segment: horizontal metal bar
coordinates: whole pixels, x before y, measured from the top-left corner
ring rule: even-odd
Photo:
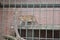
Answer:
[[[34,8],[41,8],[39,7],[43,8],[47,8],[45,7],[49,8],[53,8],[54,5],[54,8],[60,8],[60,4],[33,4],[35,5],[31,4],[16,4],[16,8],[21,8],[22,5],[22,8],[27,8],[27,7],[29,8],[33,8],[34,5]],[[15,4],[10,4],[10,8],[15,8]],[[9,8],[9,4],[4,4],[5,9],[6,8]],[[0,8],[3,8],[3,4],[0,4]],[[40,5],[41,5],[41,6],[40,7]]]
[[[40,38],[41,39],[54,39],[52,38]],[[34,39],[40,39],[38,38],[40,37],[34,37]],[[31,39],[33,37],[28,37],[28,39]],[[60,38],[53,38],[55,39],[59,39]],[[22,38],[27,38],[25,37],[24,37]]]
[[[40,24],[37,24],[33,25],[26,25],[25,27],[24,24],[21,28],[22,29],[26,29],[26,26],[27,26],[27,29],[45,29],[54,30],[52,29],[59,30],[60,30],[60,25],[56,25],[55,24],[53,29],[52,27],[54,26],[51,25],[47,25],[49,27],[46,28],[46,25],[42,25],[41,24],[39,25]],[[18,28],[20,28],[20,27],[19,25]],[[33,27],[34,28],[32,28],[32,27]]]

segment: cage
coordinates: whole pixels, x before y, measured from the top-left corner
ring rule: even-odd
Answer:
[[[60,0],[0,0],[0,40],[60,40]]]

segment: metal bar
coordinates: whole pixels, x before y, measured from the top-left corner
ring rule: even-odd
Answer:
[[[26,40],[28,40],[28,27],[27,29],[28,25],[27,27],[28,22],[27,24],[28,20],[27,18],[26,20],[26,25],[25,23],[26,27]],[[27,10],[28,8],[28,0],[27,1]]]
[[[22,11],[22,0],[21,1],[21,9],[19,10],[21,10],[19,14],[20,14],[21,17]],[[22,30],[22,26],[18,27],[20,28],[20,36],[22,36],[22,32],[21,34]],[[21,20],[21,19],[20,18],[20,20]],[[21,25],[21,24],[20,23],[20,25]]]
[[[60,25],[60,13],[59,13],[59,25]],[[60,30],[59,30],[59,40],[60,40]],[[59,11],[60,12],[60,11]],[[59,28],[60,29],[60,28]]]
[[[42,39],[52,39],[54,38],[39,38]],[[35,39],[40,39],[37,37],[35,37]],[[56,38],[54,39],[59,39],[60,38]],[[28,37],[30,39],[32,37]],[[26,37],[22,37],[25,38],[26,38]]]
[[[10,0],[9,0],[9,4],[8,15],[8,25],[7,23],[8,27],[7,35],[9,35],[9,33],[8,33],[10,29],[10,18],[9,20],[10,16]]]
[[[47,5],[46,3],[46,40],[47,40],[47,28],[48,26],[47,23],[48,25],[47,20],[48,14],[47,16],[48,9],[47,11],[48,6],[47,4],[48,4],[47,0],[46,1]]]
[[[40,21],[41,19],[41,13],[42,15],[41,11],[42,13],[41,8],[41,0],[40,3],[40,9],[39,18],[39,22],[42,22]],[[39,29],[39,40],[41,40],[41,36],[40,38],[41,34],[40,35],[41,32],[40,33],[41,29]],[[39,26],[40,28],[40,25]]]
[[[46,5],[48,5],[47,8],[53,8],[53,4],[41,4],[41,7],[40,4],[34,4],[34,8],[41,8],[39,7],[44,8],[46,8]],[[27,4],[21,4],[16,4],[16,8],[21,8],[21,5],[22,5],[22,8],[27,8]],[[60,8],[60,4],[54,4],[54,8]],[[28,8],[33,8],[33,4],[28,4]],[[9,6],[9,4],[5,4],[4,3],[4,8],[8,8]],[[15,8],[15,5],[14,4],[10,4],[10,8]],[[0,4],[0,8],[2,8],[3,6],[3,4]]]
[[[60,29],[59,31],[59,40],[60,40]],[[60,18],[59,19],[60,21]]]
[[[33,27],[32,25],[32,40],[34,40],[34,28],[33,30],[34,25],[33,24],[35,23],[32,23]],[[33,4],[33,8],[32,6],[33,10],[33,14],[32,14],[34,17],[34,5],[35,7],[34,2]],[[32,20],[32,22],[34,18],[33,16]],[[35,1],[31,1],[33,2]]]
[[[54,40],[54,8],[55,4],[53,4],[53,11],[52,22],[52,29],[53,27],[52,32],[52,37],[53,39],[51,40]],[[54,0],[52,1],[55,2]]]
[[[0,32],[1,30],[1,35],[0,36],[1,36],[5,35],[3,34],[4,32],[3,33],[4,27],[4,15],[5,17],[4,10],[4,0],[3,1],[3,5],[2,10],[3,8],[2,13],[3,11],[2,16],[2,26]],[[1,39],[0,40],[4,40],[0,37]]]
[[[28,11],[17,11],[21,13],[22,12],[32,12],[32,10]],[[37,9],[35,12],[39,12]],[[60,11],[60,10],[53,10],[56,11]],[[45,12],[46,10],[41,10]],[[52,10],[47,10],[49,11],[54,11]],[[6,11],[8,10],[3,10]],[[56,24],[59,25],[60,25],[60,24]],[[11,9],[10,11],[12,11]],[[54,25],[56,25],[55,23]],[[59,7],[59,9],[60,9],[60,8]],[[21,10],[22,10],[22,9],[21,8]],[[2,10],[1,9],[1,11],[2,11]]]
[[[10,7],[10,0],[9,0],[9,4],[8,13],[8,22],[7,26],[8,30],[7,31],[7,35],[11,34],[9,33],[10,27],[10,18],[9,20],[10,16],[10,9],[9,11]],[[7,39],[8,40],[8,36]]]
[[[4,35],[4,31],[3,33],[4,27],[4,15],[5,17],[4,10],[4,0],[3,1],[3,6],[2,9],[3,9],[2,13],[3,11],[2,16],[2,32],[1,30],[2,34],[0,35]],[[2,37],[1,40],[3,40]]]

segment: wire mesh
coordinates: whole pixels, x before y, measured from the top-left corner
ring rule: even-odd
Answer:
[[[43,3],[42,0],[36,0],[38,1],[34,0],[31,0],[29,3],[29,0],[25,0],[21,1],[23,0],[20,0],[18,4],[17,5],[17,0],[14,0],[14,4],[11,4],[12,0],[11,2],[11,0],[7,1],[10,3],[6,4],[5,3],[6,0],[3,0],[2,6],[3,4],[2,9],[4,10],[0,10],[0,12],[3,12],[1,13],[0,14],[2,14],[2,23],[0,24],[2,24],[1,28],[2,26],[1,38],[2,36],[7,40],[13,40],[11,39],[18,40],[60,40],[60,17],[59,19],[60,15],[60,7],[59,9],[60,6],[58,7],[57,5],[59,4],[60,5],[58,2],[55,1],[57,0],[51,0],[51,4],[49,1],[50,0],[43,0]],[[19,9],[17,6],[19,3]],[[26,4],[24,4],[24,2],[22,1],[25,1]],[[11,9],[11,6],[12,5],[15,5],[13,6],[12,7]],[[7,8],[4,7],[7,6]],[[3,38],[2,40],[4,40]],[[58,8],[55,8],[56,7]]]

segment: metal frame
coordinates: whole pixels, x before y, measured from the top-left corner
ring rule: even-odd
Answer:
[[[34,5],[34,8],[41,8],[39,7],[44,8],[46,8],[47,5],[47,8],[53,8],[53,4],[34,4],[33,6],[33,4],[16,4],[16,7],[15,4],[10,4],[10,7],[9,4],[4,4],[4,8],[10,8],[8,7],[12,8],[16,8],[14,7],[19,8],[21,8],[21,5],[22,5],[22,9],[23,8],[27,8],[27,5],[28,5],[28,9],[29,8],[33,8]],[[60,4],[54,4],[54,8],[60,8]],[[3,8],[3,4],[0,3],[0,8]],[[40,7],[40,5],[41,5],[41,6]]]
[[[3,8],[3,14],[4,14],[4,8],[15,8],[15,12],[14,12],[14,30],[15,30],[16,36],[18,38],[16,40],[19,39],[20,40],[21,38],[18,32],[17,24],[16,24],[17,20],[16,20],[16,15],[17,13],[16,13],[16,8],[33,8],[33,15],[34,15],[34,8],[53,8],[53,19],[52,20],[53,20],[53,24],[52,24],[53,28],[52,29],[53,32],[52,32],[52,38],[51,39],[54,40],[55,38],[54,38],[54,8],[60,8],[60,4],[29,4],[27,3],[27,4],[17,4],[15,3],[15,4],[0,4],[0,8]],[[47,30],[48,30],[48,27],[47,27],[47,20],[46,20],[46,26],[45,29],[46,29],[46,38],[39,38],[39,40],[44,39],[47,40],[51,38],[47,38]],[[34,28],[35,26],[32,24],[31,29],[32,29],[32,40],[34,40]],[[27,33],[29,33],[27,32],[29,30],[27,29],[27,23],[26,23],[26,26],[25,29],[26,29],[26,40],[29,40],[27,39]],[[42,28],[40,29],[40,28],[38,30],[40,31]],[[47,9],[46,9],[46,13],[47,13]],[[2,19],[3,21],[5,20],[3,20],[4,19],[4,16],[3,19]],[[46,16],[46,19],[47,19],[47,16]],[[38,25],[38,26],[41,26],[41,25]],[[40,35],[40,32],[39,32],[39,35]],[[8,36],[10,38],[11,36]],[[41,12],[41,9],[40,9]],[[21,30],[22,28],[20,29]],[[7,37],[7,36],[4,36]],[[60,37],[59,40],[60,40]],[[16,2],[16,0],[15,1]],[[39,37],[41,37],[39,36]],[[9,17],[8,17],[9,18]],[[8,21],[9,22],[9,21]],[[2,23],[3,24],[3,23]],[[9,25],[10,26],[10,25]],[[33,27],[34,26],[34,27]],[[60,29],[60,28],[59,28]],[[60,36],[60,35],[59,35]],[[22,38],[23,39],[23,38]],[[25,40],[25,39],[24,40]]]

